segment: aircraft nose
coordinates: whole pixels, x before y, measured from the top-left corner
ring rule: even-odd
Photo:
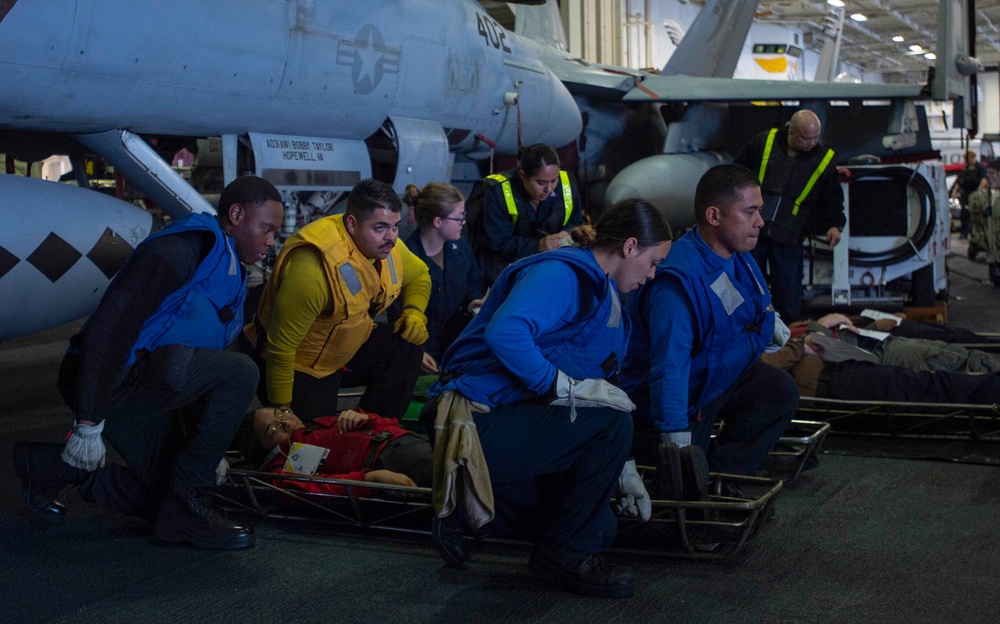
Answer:
[[[521,84],[520,94],[536,94],[533,98],[525,95],[519,101],[520,119],[532,121],[521,124],[511,121],[505,121],[495,134],[498,149],[510,149],[514,152],[518,145],[518,128],[521,128],[523,144],[544,143],[555,146],[562,146],[575,141],[583,130],[583,123],[579,107],[567,88],[559,78],[546,67],[539,73],[537,60],[527,51],[514,51],[514,62],[505,67],[512,72],[509,78]],[[532,69],[518,69],[518,61],[530,65]]]

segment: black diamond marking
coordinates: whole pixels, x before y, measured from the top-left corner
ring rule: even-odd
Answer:
[[[20,262],[19,258],[4,248],[0,246],[0,279],[11,270]]]
[[[59,279],[82,257],[81,253],[63,239],[54,233],[50,233],[42,243],[28,256],[27,261],[34,266],[52,282],[54,283]]]
[[[117,235],[110,228],[106,228],[101,237],[86,256],[104,273],[109,280],[118,272],[134,249],[125,239]]]

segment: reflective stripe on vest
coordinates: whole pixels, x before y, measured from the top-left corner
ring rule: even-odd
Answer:
[[[769,132],[766,141],[758,176],[760,183],[763,184],[766,169],[773,146],[774,138],[779,128],[772,128]]]
[[[797,216],[800,204],[805,200],[819,178],[825,170],[832,159],[834,155],[833,150],[828,148],[827,152],[811,176],[805,187],[796,199],[794,205],[792,212],[792,216]]]
[[[561,181],[564,201],[565,213],[563,223],[564,228],[570,219],[573,208],[572,194],[568,174],[564,171],[560,170],[560,177]]]
[[[807,183],[795,201],[793,206],[792,215],[797,216],[800,205],[806,198],[831,161],[834,155],[834,151],[828,148],[824,156],[810,177]],[[766,141],[760,167],[758,174],[759,181],[763,184],[767,165],[772,151],[775,136],[778,131],[778,128],[772,128],[769,132]]]
[[[391,255],[384,259],[387,263],[390,276],[390,280],[392,284],[398,283],[398,278],[396,268]]]
[[[513,196],[511,184],[508,178],[501,174],[493,174],[486,177],[500,183],[503,192],[508,213],[511,218],[512,223],[516,223],[518,216],[518,210]],[[572,214],[573,210],[572,190],[567,172],[560,170],[559,174],[562,188],[562,193],[564,201],[564,219],[562,225],[566,226]]]

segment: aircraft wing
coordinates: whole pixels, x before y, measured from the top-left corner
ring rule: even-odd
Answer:
[[[925,85],[913,84],[868,84],[745,79],[673,75],[667,76],[623,68],[586,62],[564,53],[558,53],[538,47],[535,51],[556,77],[564,83],[571,93],[636,103],[649,102],[740,101],[817,100],[854,100],[915,99],[929,96]]]
[[[617,100],[634,88],[643,76],[652,77],[652,74],[626,68],[592,63],[532,40],[525,40],[521,43],[538,57],[557,79],[561,81],[572,94],[597,95]]]
[[[899,84],[869,84],[764,80],[650,75],[646,74],[624,97],[624,101],[639,102],[682,101],[713,101],[840,100],[871,100],[905,98],[918,98],[925,94],[925,85]]]
[[[638,85],[641,76],[639,72],[617,68],[590,64],[582,61],[578,62],[579,67],[571,66],[578,61],[572,59],[557,66],[549,65],[554,74],[572,93],[605,92],[609,94],[614,93],[616,98],[631,91]]]

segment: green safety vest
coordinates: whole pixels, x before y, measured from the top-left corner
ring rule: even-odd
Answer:
[[[501,184],[507,209],[513,223],[516,223],[518,216],[518,210],[513,195],[510,180],[502,174],[493,174],[486,177]],[[562,226],[566,226],[570,218],[573,211],[573,204],[571,188],[567,172],[560,170],[559,174],[562,187],[562,191],[564,202],[564,209],[565,213]]]
[[[834,156],[834,151],[828,148],[824,156],[810,177],[807,183],[795,201],[792,212],[792,216],[797,216],[800,205],[806,198],[813,188],[815,184],[830,163]],[[767,165],[772,151],[775,137],[779,128],[772,128],[768,133],[758,174],[759,181],[763,184]]]

